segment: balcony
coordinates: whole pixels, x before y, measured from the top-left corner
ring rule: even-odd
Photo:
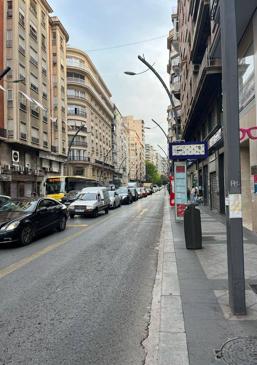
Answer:
[[[85,118],[87,117],[87,113],[85,112],[70,110],[68,110],[68,116],[77,116]]]
[[[197,10],[197,15],[194,28],[192,47],[191,55],[191,59],[194,64],[200,64],[202,60],[205,51],[208,38],[210,31],[210,14],[209,10],[210,8],[210,4],[209,0],[199,0],[199,6]]]
[[[40,145],[39,144],[39,138],[35,137],[32,137],[31,140],[32,144]]]
[[[67,82],[70,83],[70,82],[73,83],[77,83],[85,85],[83,84],[85,84],[85,80],[80,78],[71,77],[67,77]]]
[[[83,141],[73,141],[72,146],[77,147],[77,146],[80,147],[87,148],[88,147],[88,143]]]

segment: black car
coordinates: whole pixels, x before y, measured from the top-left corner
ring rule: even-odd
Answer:
[[[120,188],[115,191],[119,194],[119,195],[121,198],[121,203],[124,204],[131,204],[133,201],[133,197],[131,192],[129,188],[125,187],[120,187]]]
[[[73,190],[65,194],[63,198],[62,197],[61,202],[67,206],[68,206],[77,199],[77,197],[79,194],[79,190]]]
[[[133,199],[133,201],[137,201],[139,198],[138,193],[136,188],[132,187],[129,188],[129,189],[131,192]]]
[[[59,231],[65,230],[68,215],[67,212],[67,208],[56,200],[44,198],[38,198],[40,199],[12,200],[8,201],[6,204],[0,207],[0,243],[18,242],[22,245],[30,244],[36,235],[55,228]]]

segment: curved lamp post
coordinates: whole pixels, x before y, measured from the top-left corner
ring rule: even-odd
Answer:
[[[103,162],[104,165],[106,161],[108,156],[112,150],[112,146],[108,151],[104,157]],[[99,179],[101,181],[102,176],[103,172],[103,170],[102,168]]]
[[[171,106],[173,111],[176,128],[176,140],[179,140],[179,120],[175,104],[173,98],[172,94],[168,88],[166,84],[160,75],[151,64],[146,61],[145,58],[139,55],[138,54],[138,59],[148,67],[155,75],[161,83],[165,90],[169,98]],[[138,73],[126,71],[125,74],[132,76],[140,74],[145,72],[146,71]]]

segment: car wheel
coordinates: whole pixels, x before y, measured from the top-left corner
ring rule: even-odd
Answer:
[[[75,215],[70,213],[69,215],[71,219],[75,219],[74,218]]]
[[[116,209],[117,208],[116,203],[117,202],[114,202],[113,207],[113,209]]]
[[[58,224],[57,228],[59,232],[64,231],[66,228],[66,217],[64,216],[62,216],[59,221]]]
[[[26,225],[22,230],[20,234],[20,245],[23,246],[27,245],[31,243],[34,237],[34,234],[32,226],[28,225]]]
[[[98,209],[95,209],[93,212],[93,216],[95,219],[98,215]]]
[[[107,207],[105,210],[105,214],[108,214],[109,213],[109,209]]]

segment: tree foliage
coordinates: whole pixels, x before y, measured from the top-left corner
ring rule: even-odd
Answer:
[[[146,182],[152,183],[153,184],[162,185],[164,180],[165,176],[159,174],[157,169],[155,165],[148,161],[145,162],[146,170]]]

